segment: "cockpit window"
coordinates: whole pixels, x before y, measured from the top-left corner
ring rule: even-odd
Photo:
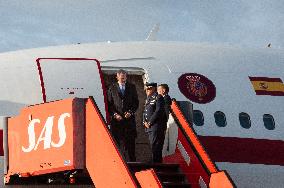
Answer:
[[[239,114],[239,118],[240,124],[243,128],[249,129],[251,126],[250,116],[246,113],[242,112]]]
[[[195,125],[198,126],[203,126],[204,124],[204,118],[203,113],[199,110],[194,110],[193,113],[193,120]]]
[[[214,114],[215,122],[217,126],[221,127],[225,127],[227,125],[226,118],[225,114],[224,113],[220,111],[216,111]]]
[[[275,122],[273,116],[269,114],[264,114],[263,116],[263,120],[265,128],[269,130],[274,130],[275,128]]]

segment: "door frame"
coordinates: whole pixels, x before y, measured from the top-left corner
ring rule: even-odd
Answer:
[[[99,74],[101,82],[104,98],[105,109],[106,113],[106,120],[108,123],[109,117],[108,111],[107,96],[106,89],[103,77],[103,74],[101,68],[100,63],[97,59],[91,58],[37,58],[36,61],[39,77],[41,89],[43,103],[45,103],[47,102],[46,97],[45,85],[44,84],[43,75],[41,65],[41,60],[64,60],[69,61],[76,60],[80,61],[80,60],[84,61],[88,60],[91,61],[95,61],[97,64]]]

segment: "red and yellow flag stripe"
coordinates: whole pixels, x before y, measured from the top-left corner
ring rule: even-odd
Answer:
[[[279,78],[258,77],[257,77],[249,77],[250,80],[256,93],[256,95],[263,95],[280,96],[284,96],[284,85],[281,79]]]

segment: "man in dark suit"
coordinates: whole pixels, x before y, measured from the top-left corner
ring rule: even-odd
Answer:
[[[120,147],[124,147],[128,154],[130,161],[136,161],[135,152],[135,139],[137,136],[135,117],[135,113],[138,107],[139,102],[135,85],[128,82],[126,82],[127,78],[127,72],[121,69],[117,73],[117,82],[113,84],[109,87],[108,94],[108,107],[109,113],[111,117],[111,126],[110,128],[114,138]]]
[[[165,136],[166,125],[165,121],[166,117],[163,97],[157,93],[157,84],[155,83],[147,83],[146,86],[146,91],[147,97],[143,114],[143,123],[145,127],[145,130],[148,134],[152,152],[152,158],[153,162],[157,163],[161,163],[162,161],[162,152]]]
[[[164,99],[165,105],[165,110],[167,119],[166,120],[166,124],[169,118],[170,111],[172,102],[171,98],[168,93],[169,92],[169,88],[167,84],[160,84],[158,87],[157,92],[158,90],[158,94],[162,95]]]

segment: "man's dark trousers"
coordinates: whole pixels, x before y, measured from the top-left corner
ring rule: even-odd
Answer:
[[[131,125],[131,121],[133,121],[131,118],[130,120],[126,120],[116,121],[111,125],[113,125],[111,131],[116,142],[121,149],[123,147],[122,151],[123,150],[127,151],[129,159],[129,161],[135,162],[136,161],[135,150],[135,139],[136,137],[135,130],[133,130],[129,129],[129,125]],[[134,120],[135,122],[135,119]]]
[[[150,144],[152,152],[152,159],[154,163],[162,163],[162,153],[165,136],[165,129],[161,127],[159,128],[160,125],[156,124],[154,124],[153,126],[152,124],[151,130],[147,132],[149,137]]]

